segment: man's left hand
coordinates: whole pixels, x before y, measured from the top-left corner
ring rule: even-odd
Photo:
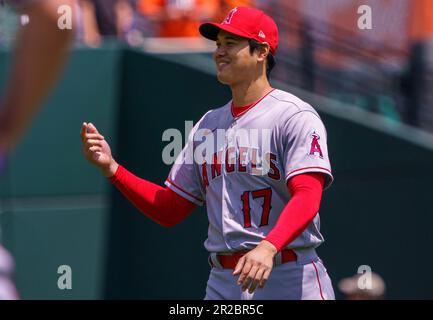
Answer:
[[[238,261],[233,273],[234,276],[240,274],[237,284],[242,286],[242,291],[249,289],[249,293],[253,293],[257,286],[262,289],[268,279],[273,267],[273,257],[277,254],[277,250],[274,245],[265,240],[262,240],[257,247],[246,254]]]

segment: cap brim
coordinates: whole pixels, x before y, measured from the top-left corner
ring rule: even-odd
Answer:
[[[248,34],[242,31],[227,24],[223,24],[208,22],[210,23],[204,23],[200,25],[199,30],[200,34],[204,37],[211,40],[216,41],[217,39],[218,33],[222,30],[244,38],[251,38],[251,35]]]

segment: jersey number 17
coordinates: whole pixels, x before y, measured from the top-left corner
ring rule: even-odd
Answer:
[[[251,218],[250,209],[251,211],[250,202],[250,193],[254,200],[258,198],[263,198],[262,211],[261,219],[259,227],[263,226],[268,225],[271,207],[272,189],[268,188],[263,189],[252,191],[246,191],[241,195],[241,200],[243,204],[242,209],[244,217],[244,228],[251,228]]]

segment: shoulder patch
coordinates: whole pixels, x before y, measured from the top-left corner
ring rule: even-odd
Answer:
[[[320,155],[318,156],[323,159],[323,155],[319,141],[320,140],[320,136],[314,131],[313,132],[310,136],[311,140],[311,144],[310,149],[309,156],[315,156],[316,154]]]

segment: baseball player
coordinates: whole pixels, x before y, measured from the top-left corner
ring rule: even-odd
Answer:
[[[233,8],[222,23],[205,23],[200,26],[200,32],[204,37],[216,41],[214,56],[218,80],[231,88],[233,99],[220,108],[208,111],[192,129],[186,146],[179,155],[168,176],[165,188],[135,176],[113,159],[109,146],[93,124],[83,123],[81,133],[84,155],[138,208],[146,215],[163,226],[173,226],[189,215],[196,206],[206,204],[209,222],[208,237],[204,244],[210,255],[209,260],[212,267],[206,289],[205,299],[335,299],[330,277],[315,250],[324,240],[320,232],[319,210],[322,192],[333,180],[327,147],[327,133],[319,115],[310,105],[291,94],[271,87],[267,76],[274,65],[278,44],[278,30],[274,20],[261,11],[247,7]]]

